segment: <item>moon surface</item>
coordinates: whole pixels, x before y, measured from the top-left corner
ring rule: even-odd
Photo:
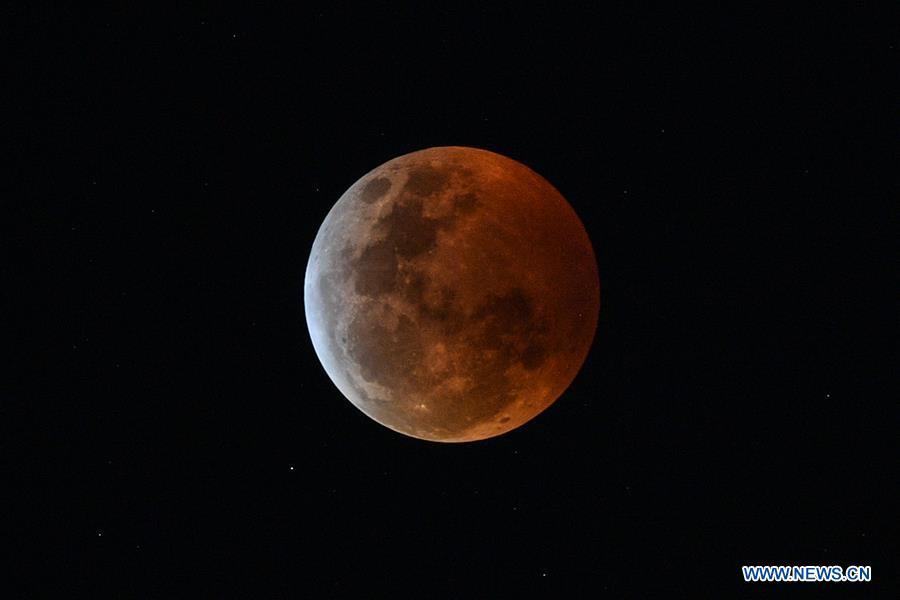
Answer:
[[[598,319],[600,287],[595,257],[588,235],[573,209],[552,185],[525,165],[493,152],[464,147],[435,147],[397,157],[365,174],[342,195],[320,227],[311,250],[304,281],[305,314],[314,349],[332,382],[358,409],[382,425],[411,437],[440,442],[466,442],[497,436],[521,426],[552,404],[573,381],[591,347]]]

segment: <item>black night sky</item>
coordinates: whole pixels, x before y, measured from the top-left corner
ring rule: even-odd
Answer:
[[[897,81],[896,16],[864,3],[836,3],[812,12],[782,8],[639,8],[630,3],[553,3],[541,9],[468,4],[349,8],[292,3],[282,8],[179,3],[180,9],[4,6],[5,139],[10,151],[0,196],[0,331],[7,355],[0,373],[1,473],[7,501],[2,537],[12,574],[0,586],[25,586],[2,597],[112,598],[529,597],[730,597],[765,594],[794,585],[743,583],[740,565],[872,565],[872,584],[800,584],[806,592],[876,590],[896,579],[897,540],[886,533],[897,511],[896,201]],[[313,352],[303,312],[303,274],[316,231],[334,202],[361,175],[395,156],[441,144],[481,147],[524,162],[554,184],[579,214],[595,246],[601,283],[600,319],[592,351],[569,390],[543,414],[510,434],[473,444],[436,444],[404,437],[370,420],[339,394]]]

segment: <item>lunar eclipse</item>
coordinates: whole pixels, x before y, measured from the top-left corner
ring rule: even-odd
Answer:
[[[305,314],[313,346],[327,374],[347,399],[376,422],[405,435],[438,442],[467,442],[493,437],[516,429],[546,409],[569,387],[590,350],[598,320],[600,287],[594,251],[584,227],[571,206],[548,181],[521,163],[490,151],[461,147],[436,147],[407,154],[386,162],[360,178],[340,198],[323,221],[313,244],[304,281]]]

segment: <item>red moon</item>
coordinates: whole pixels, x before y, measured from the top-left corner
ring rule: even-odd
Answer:
[[[465,442],[493,437],[517,428],[547,408],[569,387],[588,354],[598,322],[600,287],[594,251],[582,222],[554,186],[525,165],[496,153],[467,147],[436,147],[400,156],[370,171],[350,187],[335,204],[318,231],[307,266],[304,285],[305,314],[314,349],[331,380],[354,405],[378,423],[411,437],[440,442]]]

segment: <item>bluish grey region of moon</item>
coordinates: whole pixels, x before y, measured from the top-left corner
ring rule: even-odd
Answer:
[[[581,367],[592,344],[599,313],[600,287],[594,251],[581,221],[560,193],[545,179],[521,163],[493,152],[465,147],[436,147],[403,155],[377,167],[355,182],[334,205],[317,232],[306,270],[304,286],[305,313],[313,346],[328,376],[347,399],[376,422],[411,437],[441,442],[465,442],[493,437],[515,429],[545,410],[568,388]]]

